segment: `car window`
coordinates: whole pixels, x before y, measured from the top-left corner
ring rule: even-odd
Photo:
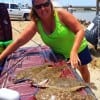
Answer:
[[[11,8],[14,9],[18,9],[18,5],[14,4],[11,4]]]

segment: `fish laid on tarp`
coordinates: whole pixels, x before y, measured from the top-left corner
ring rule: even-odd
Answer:
[[[42,87],[41,84],[37,84],[37,83],[41,83],[41,80],[43,84],[45,81],[42,80],[49,79],[48,80],[48,84],[44,85],[45,88],[40,88],[40,91],[37,93],[36,98],[37,96],[37,100],[51,100],[52,96],[53,96],[57,99],[53,99],[56,100],[95,100],[93,96],[91,95],[83,95],[76,91],[82,88],[85,88],[89,86],[89,84],[85,83],[74,78],[72,78],[68,77],[70,78],[63,77],[65,78],[59,77],[61,73],[62,70],[64,70],[64,68],[68,68],[66,66],[58,67],[54,67],[43,66],[39,67],[33,67],[28,69],[22,70],[16,74],[16,79],[24,78],[28,78],[28,79],[32,80],[33,87],[34,86],[38,87]]]
[[[85,95],[83,95],[76,91],[78,89],[87,87],[87,84],[85,83],[78,82],[81,84],[77,84],[77,86],[68,87],[68,85],[66,85],[67,83],[65,85],[65,80],[60,80],[62,79],[59,80],[58,78],[59,82],[57,85],[57,83],[53,85],[53,83],[51,86],[49,83],[48,85],[46,80],[46,84],[45,86],[44,83],[42,88],[42,83],[41,85],[37,85],[38,88],[40,88],[40,90],[36,95],[37,100],[95,100],[95,97],[94,96],[89,94]],[[74,80],[73,83],[75,83]],[[44,86],[46,88],[43,88]],[[62,82],[61,84],[59,83]],[[34,84],[33,85],[34,87]],[[36,84],[35,85],[36,87]]]
[[[22,70],[16,73],[16,75],[15,79],[17,80],[18,79],[27,78],[31,78],[31,79],[36,77],[38,73],[45,69],[47,66],[35,66],[37,67],[33,67]]]
[[[48,79],[49,79],[49,83],[47,84],[50,86],[54,86],[52,87],[57,86],[54,88],[59,87],[64,88],[67,87],[67,91],[69,86],[69,91],[71,87],[73,87],[71,91],[75,91],[75,89],[78,90],[78,88],[85,87],[91,87],[90,84],[84,83],[86,82],[81,82],[78,80],[74,78],[68,77],[70,78],[64,78],[60,77],[62,78],[59,77],[61,73],[61,72],[65,67],[66,66],[58,67],[54,67],[43,66],[39,67],[34,67],[23,70],[21,70],[21,71],[17,73],[14,83],[23,82],[28,80],[30,81],[31,79],[32,83],[38,83],[43,80]]]
[[[19,71],[16,75],[15,80],[25,78],[30,78],[31,80],[35,80],[34,79],[38,81],[42,81],[44,79],[49,79],[47,78],[52,79],[55,77],[59,77],[61,73],[61,72],[65,67],[66,66],[58,67],[48,67],[47,65],[45,66],[37,67],[39,66],[30,68],[23,70]]]
[[[37,100],[95,100],[94,96],[90,95],[83,95],[77,92],[68,92],[57,89],[49,88],[45,88],[47,89],[42,89],[38,92],[36,96]]]
[[[33,81],[33,86],[41,88],[51,88],[61,90],[68,92],[74,92],[80,89],[88,87],[91,87],[91,84],[76,80],[77,79],[72,80],[74,79],[62,78],[58,78],[60,77],[56,78],[58,77],[54,78],[54,80],[48,80],[50,79],[41,80],[43,81],[36,84],[35,85]],[[43,85],[39,83],[44,83]],[[44,82],[46,81],[46,85]]]

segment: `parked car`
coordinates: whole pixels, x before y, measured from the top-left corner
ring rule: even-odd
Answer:
[[[14,18],[14,19],[17,18],[18,19],[29,20],[29,17],[30,9],[26,8],[21,8],[17,5],[19,4],[11,3],[5,3],[6,6],[10,17],[11,19]]]

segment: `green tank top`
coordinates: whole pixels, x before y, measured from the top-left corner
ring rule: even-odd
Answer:
[[[75,34],[67,27],[61,22],[58,16],[57,12],[56,11],[54,15],[55,19],[55,22],[56,26],[54,31],[49,35],[44,31],[42,24],[40,20],[37,22],[39,32],[42,39],[46,45],[47,45],[53,50],[57,53],[59,53],[65,56],[65,58],[69,58],[70,57],[70,53],[74,42],[75,36]],[[87,46],[87,42],[85,38],[82,40],[82,42],[78,51],[79,52],[80,52]]]

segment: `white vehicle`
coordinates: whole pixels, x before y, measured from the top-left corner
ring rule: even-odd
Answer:
[[[6,6],[10,17],[11,19],[14,18],[26,20],[29,20],[29,14],[31,10],[26,8],[21,8],[17,5],[19,4],[9,3],[5,3]]]

